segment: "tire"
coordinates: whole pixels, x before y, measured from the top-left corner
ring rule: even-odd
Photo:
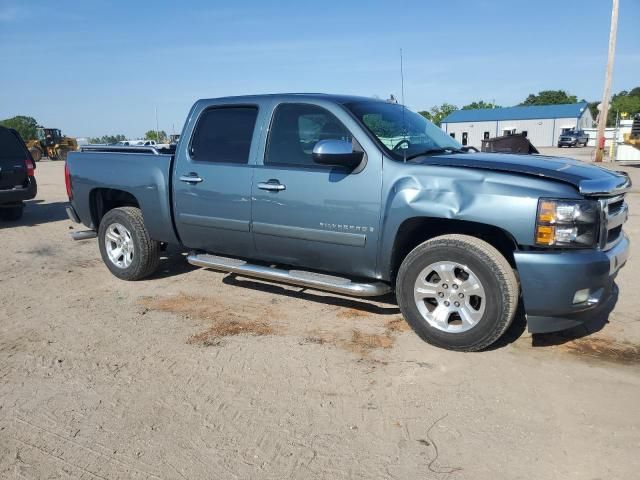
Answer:
[[[415,332],[428,343],[446,349],[460,351],[478,351],[490,346],[507,330],[515,315],[519,298],[519,288],[516,276],[510,264],[502,254],[487,242],[471,236],[454,234],[437,237],[424,242],[411,251],[401,264],[396,281],[396,296],[403,316]]]
[[[1,208],[0,211],[0,219],[7,221],[16,221],[21,219],[23,215],[24,206],[15,206],[17,207]]]
[[[38,162],[42,159],[43,153],[39,148],[34,148],[30,150],[30,152],[34,161],[37,162]]]
[[[58,160],[61,160],[66,162],[68,153],[68,149],[64,148],[59,148],[56,153],[56,156]]]
[[[111,272],[117,277],[124,280],[133,281],[142,279],[154,273],[159,265],[160,253],[160,242],[151,239],[144,224],[142,213],[138,207],[120,207],[108,211],[104,216],[100,224],[98,234],[100,252],[104,262]],[[118,255],[118,243],[112,239],[119,239],[122,255]]]

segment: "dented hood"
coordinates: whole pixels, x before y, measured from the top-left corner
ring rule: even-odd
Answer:
[[[410,162],[420,164],[481,169],[543,177],[573,185],[585,196],[603,196],[614,195],[626,192],[631,186],[631,182],[627,174],[623,172],[612,171],[595,165],[572,159],[552,156],[484,153],[460,153],[456,154],[418,157]]]

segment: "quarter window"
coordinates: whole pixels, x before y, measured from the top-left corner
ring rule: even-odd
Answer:
[[[203,113],[198,121],[192,141],[190,151],[191,156],[198,161],[217,163],[248,164],[250,149],[258,111],[256,107],[243,107],[225,107],[208,109]]]
[[[275,111],[269,137],[269,141],[264,163],[268,165],[287,165],[305,167],[315,167],[326,168],[314,163],[312,156],[312,152],[316,143],[321,140],[336,139],[356,143],[348,129],[330,112],[320,107],[307,104],[280,104]],[[354,150],[360,147],[354,145]]]

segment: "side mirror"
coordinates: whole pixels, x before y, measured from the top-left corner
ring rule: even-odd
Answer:
[[[313,149],[312,156],[314,162],[320,164],[325,165],[342,166],[350,168],[354,168],[361,163],[364,153],[362,152],[354,152],[352,143],[342,140],[330,139],[317,142]]]

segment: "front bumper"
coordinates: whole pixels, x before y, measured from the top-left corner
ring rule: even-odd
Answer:
[[[583,322],[578,313],[608,304],[615,293],[614,280],[618,271],[627,261],[629,254],[629,240],[623,233],[618,243],[608,251],[594,250],[555,252],[551,251],[539,252],[515,252],[515,260],[520,278],[523,302],[529,329],[533,333],[551,332],[573,327]],[[573,303],[577,293],[586,290],[587,300]]]
[[[37,183],[35,177],[28,177],[28,182],[26,186],[4,190],[0,190],[0,206],[5,205],[10,205],[21,204],[22,201],[33,199],[37,194]]]
[[[572,139],[574,140],[569,140],[559,141],[558,144],[559,147],[564,146],[574,146],[578,144],[578,140],[576,139]]]

